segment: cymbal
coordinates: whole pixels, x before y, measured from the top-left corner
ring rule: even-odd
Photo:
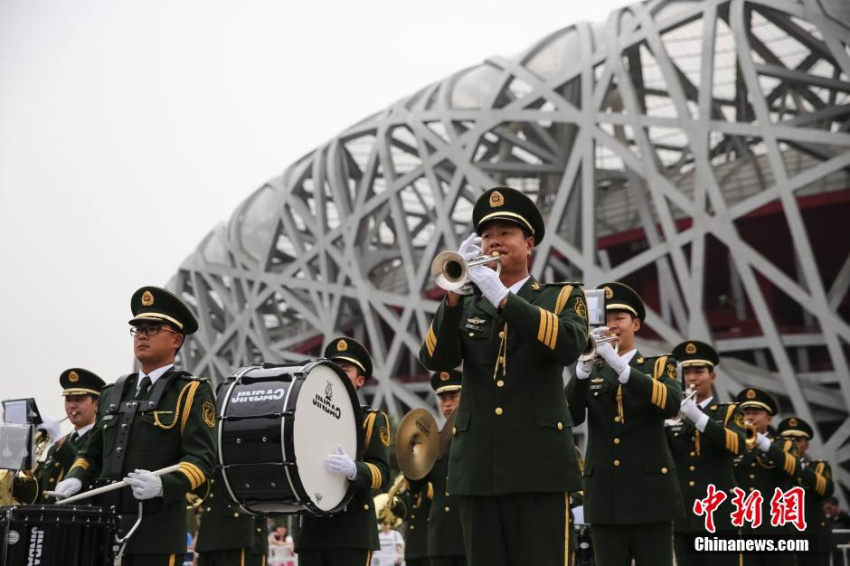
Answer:
[[[448,417],[439,435],[438,452],[438,458],[443,459],[448,458],[453,437],[453,430],[457,412],[457,408]]]
[[[428,474],[436,461],[439,443],[436,420],[431,413],[424,409],[414,409],[405,415],[398,427],[396,443],[396,457],[400,468],[406,477],[413,480],[420,480]]]

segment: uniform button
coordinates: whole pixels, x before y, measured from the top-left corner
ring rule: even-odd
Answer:
[[[755,461],[754,463],[753,461],[751,464],[751,467],[755,467],[756,465]]]
[[[754,486],[753,488],[752,486],[748,488],[748,491],[754,491]]]
[[[207,512],[211,512],[212,511],[211,507],[207,507],[206,510]]]
[[[749,478],[751,479],[755,479],[755,475],[753,474],[749,474]]]
[[[599,393],[598,392],[594,392],[594,397],[598,397]]]
[[[618,467],[620,465],[620,461],[616,459],[613,461],[613,465],[616,467]]]
[[[215,483],[215,480],[213,479],[209,479],[209,482],[211,485]]]
[[[614,418],[614,422],[620,422],[620,418],[619,416],[615,416]]]
[[[258,533],[263,531],[262,530],[261,528],[257,528],[256,530]]]
[[[446,490],[445,495],[448,496],[450,495],[448,491],[447,492]]]
[[[415,528],[415,525],[409,525],[409,529],[412,530],[416,529]]]
[[[470,337],[474,337],[474,333],[471,332],[467,335]]]
[[[695,441],[695,436],[693,436],[689,439],[692,441]]]
[[[691,465],[690,467],[689,465],[689,471],[695,471],[695,466]]]
[[[693,487],[695,484],[695,482],[693,481],[689,481],[689,486]]]
[[[558,422],[557,425],[557,429],[559,430],[563,430],[564,426],[562,422]]]
[[[364,505],[364,510],[369,510],[369,505],[367,504]]]
[[[457,431],[456,427],[453,427],[452,430],[452,434],[455,435]]]
[[[693,451],[692,450],[689,454],[690,457],[694,457],[695,456],[695,452]]]
[[[415,515],[411,515],[411,520],[415,519]]]
[[[49,480],[50,483],[55,483],[56,479],[52,477]]]
[[[615,445],[619,445],[620,444],[620,440],[619,438],[615,438],[614,437],[613,442]]]
[[[500,337],[498,338],[504,338],[504,331],[500,331],[498,336]]]
[[[447,505],[444,509],[445,512],[449,512],[450,511],[450,507],[448,506]]]
[[[667,474],[668,472],[668,468],[664,467],[661,468],[661,473],[663,474]]]
[[[234,512],[233,516],[236,518],[240,517],[239,516],[239,513],[238,512]]]
[[[55,464],[54,462],[54,467],[57,467],[57,469],[60,465],[57,461]]]
[[[504,387],[504,381],[502,380],[498,380],[496,383],[497,387]]]
[[[212,494],[211,492],[208,497],[211,498],[215,497],[214,496],[213,492]]]
[[[503,409],[500,407],[496,407],[495,412],[496,415],[498,416],[503,414]]]

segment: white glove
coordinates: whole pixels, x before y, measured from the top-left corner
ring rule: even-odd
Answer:
[[[757,433],[756,448],[762,452],[766,453],[769,450],[771,443],[770,439],[762,433]]]
[[[334,473],[340,474],[350,480],[354,480],[356,477],[357,471],[355,463],[345,452],[339,445],[337,453],[326,456],[325,461],[325,467],[327,471]]]
[[[588,379],[590,375],[593,365],[593,361],[578,361],[576,367],[576,377],[581,380]]]
[[[610,344],[608,342],[597,345],[597,353],[618,376],[619,381],[624,384],[628,381],[630,372],[628,364],[623,360]]]
[[[703,433],[709,417],[703,412],[693,399],[689,399],[682,402],[680,407],[680,411],[687,420],[694,424],[697,429]]]
[[[509,291],[501,281],[498,274],[494,270],[484,266],[477,266],[469,269],[469,278],[481,291],[485,298],[497,308],[503,299],[508,295]]]
[[[37,426],[37,430],[44,430],[47,434],[51,442],[56,442],[63,436],[61,430],[60,421],[54,417],[44,416],[42,424]]]
[[[57,484],[54,489],[57,499],[64,499],[72,496],[80,492],[82,488],[82,481],[76,478],[66,478]]]
[[[129,473],[123,480],[132,488],[133,496],[139,500],[145,500],[157,497],[162,496],[163,492],[162,481],[160,477],[153,474],[150,471],[138,469]]]
[[[482,251],[480,247],[481,237],[474,232],[461,243],[457,251],[462,256],[467,260],[470,260],[482,254]]]

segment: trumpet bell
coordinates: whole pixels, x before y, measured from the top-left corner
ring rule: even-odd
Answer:
[[[447,250],[440,253],[433,260],[431,266],[431,275],[436,284],[444,290],[466,295],[472,293],[472,286],[469,279],[469,268],[496,262],[496,272],[501,273],[501,261],[496,251],[490,256],[480,255],[468,261],[459,253]]]

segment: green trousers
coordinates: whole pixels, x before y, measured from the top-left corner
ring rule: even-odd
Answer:
[[[714,553],[705,552],[699,553],[695,553],[689,548],[691,544],[693,534],[675,532],[674,535],[674,547],[677,566],[741,566],[741,562],[742,558],[740,554]],[[709,533],[701,533],[707,536],[714,536]],[[718,532],[718,536],[722,534]]]
[[[441,557],[433,557],[429,558],[429,566],[467,566],[466,556],[443,556]]]
[[[361,549],[327,549],[323,550],[302,550],[298,552],[298,562],[299,566],[370,566],[372,551]]]
[[[591,530],[596,566],[631,566],[633,558],[636,566],[673,566],[673,543],[672,522],[662,522],[660,523],[634,524],[593,524]]]

